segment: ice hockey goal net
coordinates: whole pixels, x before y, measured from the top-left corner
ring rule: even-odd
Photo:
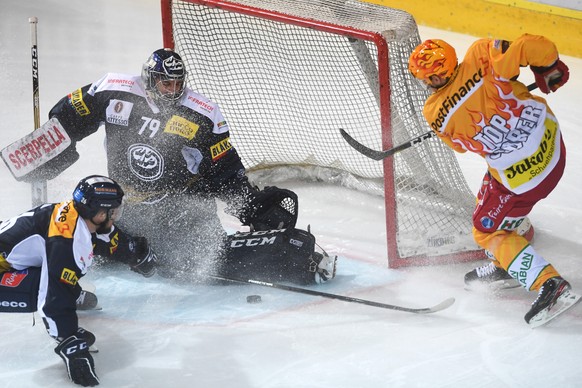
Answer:
[[[164,46],[177,49],[187,64],[189,86],[218,102],[230,124],[232,141],[249,171],[285,166],[302,168],[319,177],[327,176],[348,186],[377,192],[385,198],[388,255],[389,267],[472,260],[483,256],[471,237],[471,216],[474,200],[452,151],[435,139],[380,162],[366,158],[350,147],[339,134],[340,127],[367,146],[378,150],[390,148],[430,130],[421,115],[426,92],[416,84],[407,70],[408,55],[420,41],[415,19],[403,11],[351,0],[252,0],[230,1],[208,0],[162,0]]]

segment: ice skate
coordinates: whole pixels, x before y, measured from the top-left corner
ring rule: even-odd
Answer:
[[[546,281],[539,290],[538,296],[533,303],[531,308],[526,314],[524,318],[527,323],[533,328],[543,325],[547,323],[580,301],[580,296],[570,291],[571,287],[567,281],[560,277],[555,277]]]
[[[513,279],[506,271],[495,265],[492,261],[487,264],[476,268],[465,275],[464,281],[467,289],[488,288],[488,289],[497,290],[513,288],[519,287],[520,285],[517,280]]]

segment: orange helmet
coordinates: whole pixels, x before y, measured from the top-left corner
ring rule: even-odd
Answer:
[[[434,39],[427,40],[417,46],[411,54],[409,60],[409,70],[418,80],[428,81],[430,76],[435,75],[445,78],[451,77],[454,73],[458,62],[456,53],[454,48],[443,40]]]

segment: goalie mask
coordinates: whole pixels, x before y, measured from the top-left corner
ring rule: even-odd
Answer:
[[[148,60],[144,63],[141,76],[147,90],[157,101],[168,102],[172,103],[178,101],[183,94],[185,89],[186,69],[181,57],[175,52],[169,49],[159,49],[152,53]]]
[[[114,181],[108,177],[97,175],[91,175],[81,180],[78,184],[73,193],[73,203],[75,208],[81,217],[87,219],[92,219],[101,210],[107,210],[107,219],[101,224],[104,225],[110,220],[116,221],[121,217],[122,211],[122,202],[124,193],[120,186]]]
[[[436,39],[425,41],[416,47],[409,57],[409,70],[414,77],[430,85],[430,77],[434,75],[447,79],[453,76],[457,68],[458,62],[457,56],[454,48],[444,41]]]

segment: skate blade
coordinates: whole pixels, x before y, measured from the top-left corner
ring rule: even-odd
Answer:
[[[520,284],[516,281],[512,279],[503,279],[505,280],[500,280],[489,283],[475,282],[468,284],[465,283],[465,290],[470,291],[485,292],[489,292],[493,291],[493,292],[516,288],[520,287]]]
[[[534,328],[542,326],[548,323],[564,312],[571,308],[581,300],[581,296],[574,293],[568,290],[558,297],[554,305],[541,311],[533,317],[531,319],[529,323],[530,327]]]
[[[507,279],[509,280],[503,280],[497,281],[492,283],[492,287],[491,288],[495,290],[500,290],[511,289],[521,287],[521,286],[518,281],[511,279],[512,280]]]

